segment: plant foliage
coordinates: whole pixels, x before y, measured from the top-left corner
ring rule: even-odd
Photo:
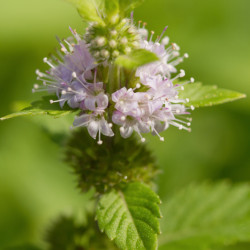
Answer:
[[[202,107],[215,105],[233,101],[246,97],[246,95],[241,93],[225,89],[218,88],[217,86],[211,85],[206,85],[204,86],[200,83],[192,83],[185,85],[185,86],[184,90],[179,92],[179,97],[184,99],[189,98],[189,103],[186,104],[187,106]]]
[[[68,107],[64,107],[64,109],[62,109],[58,103],[56,103],[50,104],[50,100],[54,98],[54,96],[45,96],[41,100],[33,102],[30,107],[25,108],[18,112],[13,113],[0,118],[0,120],[4,120],[21,116],[28,116],[43,115],[47,115],[51,116],[55,118],[61,117],[75,112],[75,110],[73,110]]]
[[[189,249],[203,250],[208,249],[214,249],[215,246],[220,246],[234,244],[238,242],[250,242],[250,186],[242,184],[232,186],[226,183],[220,183],[213,185],[206,184],[200,185],[193,185],[181,191],[172,197],[164,206],[162,210],[165,218],[162,222],[162,229],[163,233],[160,237],[159,241],[160,249],[176,250]]]
[[[157,236],[160,232],[159,222],[158,220],[161,216],[159,208],[160,199],[151,189],[144,184],[140,183],[130,183],[123,189],[119,191],[113,190],[110,192],[103,195],[98,204],[97,211],[97,218],[100,229],[106,233],[110,239],[114,241],[120,249],[146,249],[150,250],[157,249]]]

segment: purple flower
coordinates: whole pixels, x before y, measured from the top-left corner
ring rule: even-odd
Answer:
[[[98,143],[99,145],[103,143],[101,139],[101,134],[111,137],[115,135],[114,134],[112,130],[111,131],[112,124],[108,124],[108,123],[105,119],[101,113],[94,113],[90,114],[83,114],[79,116],[75,117],[75,119],[73,123],[74,127],[87,127],[88,131],[90,135],[95,140],[98,134]]]
[[[88,47],[86,44],[75,31],[71,30],[74,37],[62,41],[58,39],[61,46],[61,51],[54,57],[50,59],[44,58],[44,62],[50,66],[50,70],[43,73],[37,70],[37,79],[43,82],[42,86],[34,84],[34,91],[45,91],[56,94],[58,100],[51,100],[50,103],[59,102],[62,109],[67,104],[73,109],[81,109],[81,115],[74,118],[73,127],[87,127],[90,136],[95,139],[98,137],[98,144],[102,144],[101,135],[109,136],[113,136],[111,119],[114,124],[120,126],[120,133],[122,137],[127,138],[135,131],[140,137],[143,143],[145,140],[143,133],[151,133],[158,136],[162,142],[165,139],[159,134],[166,130],[170,125],[190,131],[190,118],[185,117],[190,114],[184,104],[190,100],[184,100],[179,98],[179,92],[183,89],[185,84],[195,81],[191,78],[190,81],[176,83],[176,80],[185,76],[184,70],[177,71],[176,67],[183,59],[188,57],[187,53],[180,57],[179,48],[175,43],[166,48],[169,41],[168,37],[162,37],[166,29],[166,27],[160,37],[153,41],[153,32],[148,40],[148,31],[144,28],[137,27],[138,37],[140,37],[140,47],[155,53],[160,60],[155,62],[139,67],[131,78],[139,81],[135,84],[134,82],[120,82],[120,89],[116,89],[114,93],[106,93],[106,87],[102,81],[102,77],[107,77],[106,74],[111,74],[107,67],[110,67],[109,61],[105,60],[97,65],[89,51],[93,52],[91,47],[92,42],[88,40]],[[94,41],[95,53],[103,39],[99,37],[98,39]],[[114,41],[109,46],[117,46]],[[123,44],[127,43],[124,38]],[[191,110],[195,109],[191,106]],[[135,88],[130,87],[135,85]]]

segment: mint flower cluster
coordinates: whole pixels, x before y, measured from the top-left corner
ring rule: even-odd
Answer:
[[[97,139],[98,145],[103,143],[101,136],[114,136],[114,124],[119,127],[120,134],[124,138],[129,138],[134,131],[139,135],[141,142],[145,141],[143,134],[150,133],[158,136],[160,141],[165,139],[159,134],[171,125],[190,132],[190,125],[189,111],[195,107],[186,108],[184,104],[190,100],[180,99],[177,95],[186,83],[193,82],[193,77],[188,81],[177,81],[185,76],[185,71],[176,69],[177,65],[187,58],[188,54],[180,56],[179,47],[175,42],[169,45],[169,38],[164,36],[167,26],[163,31],[161,35],[154,40],[154,32],[149,33],[144,24],[139,23],[137,27],[133,24],[133,17],[130,19],[115,20],[111,25],[104,26],[92,21],[86,30],[86,34],[82,36],[70,28],[73,37],[63,40],[58,39],[61,47],[56,56],[49,58],[44,58],[44,62],[50,66],[49,70],[45,72],[36,71],[37,79],[42,81],[42,85],[35,84],[32,91],[46,91],[57,96],[56,100],[50,100],[51,104],[59,102],[62,110],[66,104],[71,108],[80,110],[73,123],[73,127],[87,127],[88,132],[92,138]],[[120,77],[121,72],[119,66],[115,66],[115,59],[120,55],[128,55],[138,49],[147,50],[155,54],[159,60],[136,68],[132,70],[122,72],[127,76],[125,80]],[[109,86],[114,83],[108,82],[114,68],[119,76],[115,78],[116,84]]]

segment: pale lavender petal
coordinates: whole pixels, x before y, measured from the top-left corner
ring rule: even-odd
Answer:
[[[93,139],[96,139],[96,136],[100,128],[99,127],[99,122],[93,120],[89,123],[88,127],[88,131],[90,135]]]
[[[125,128],[120,130],[120,133],[123,138],[127,138],[130,137],[133,132],[133,128],[131,127],[127,127]]]
[[[86,108],[90,110],[95,111],[96,109],[96,97],[89,96],[87,97],[86,98],[84,102]]]
[[[100,122],[101,133],[105,135],[106,136],[114,136],[114,134],[112,130],[109,126],[107,121],[102,117],[101,121]]]
[[[103,108],[103,109],[107,108],[109,101],[108,96],[102,93],[100,93],[96,98],[97,105],[99,108]]]
[[[89,123],[91,116],[92,115],[87,114],[83,114],[83,115],[75,117],[75,119],[73,123],[74,126],[77,127],[83,126],[87,126],[88,122]]]

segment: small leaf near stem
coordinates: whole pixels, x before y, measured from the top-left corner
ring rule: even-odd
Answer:
[[[119,65],[125,68],[130,69],[136,68],[143,65],[159,60],[159,59],[156,54],[144,49],[139,49],[132,51],[130,54],[124,55],[119,56],[115,61],[115,64]]]
[[[65,107],[63,110],[60,106],[59,103],[50,103],[50,100],[54,98],[54,96],[47,96],[42,98],[42,100],[36,101],[32,103],[30,107],[25,108],[18,112],[13,113],[0,118],[0,120],[4,120],[21,116],[28,116],[43,115],[47,115],[52,116],[56,118],[76,112],[78,110],[70,109],[69,107]]]

